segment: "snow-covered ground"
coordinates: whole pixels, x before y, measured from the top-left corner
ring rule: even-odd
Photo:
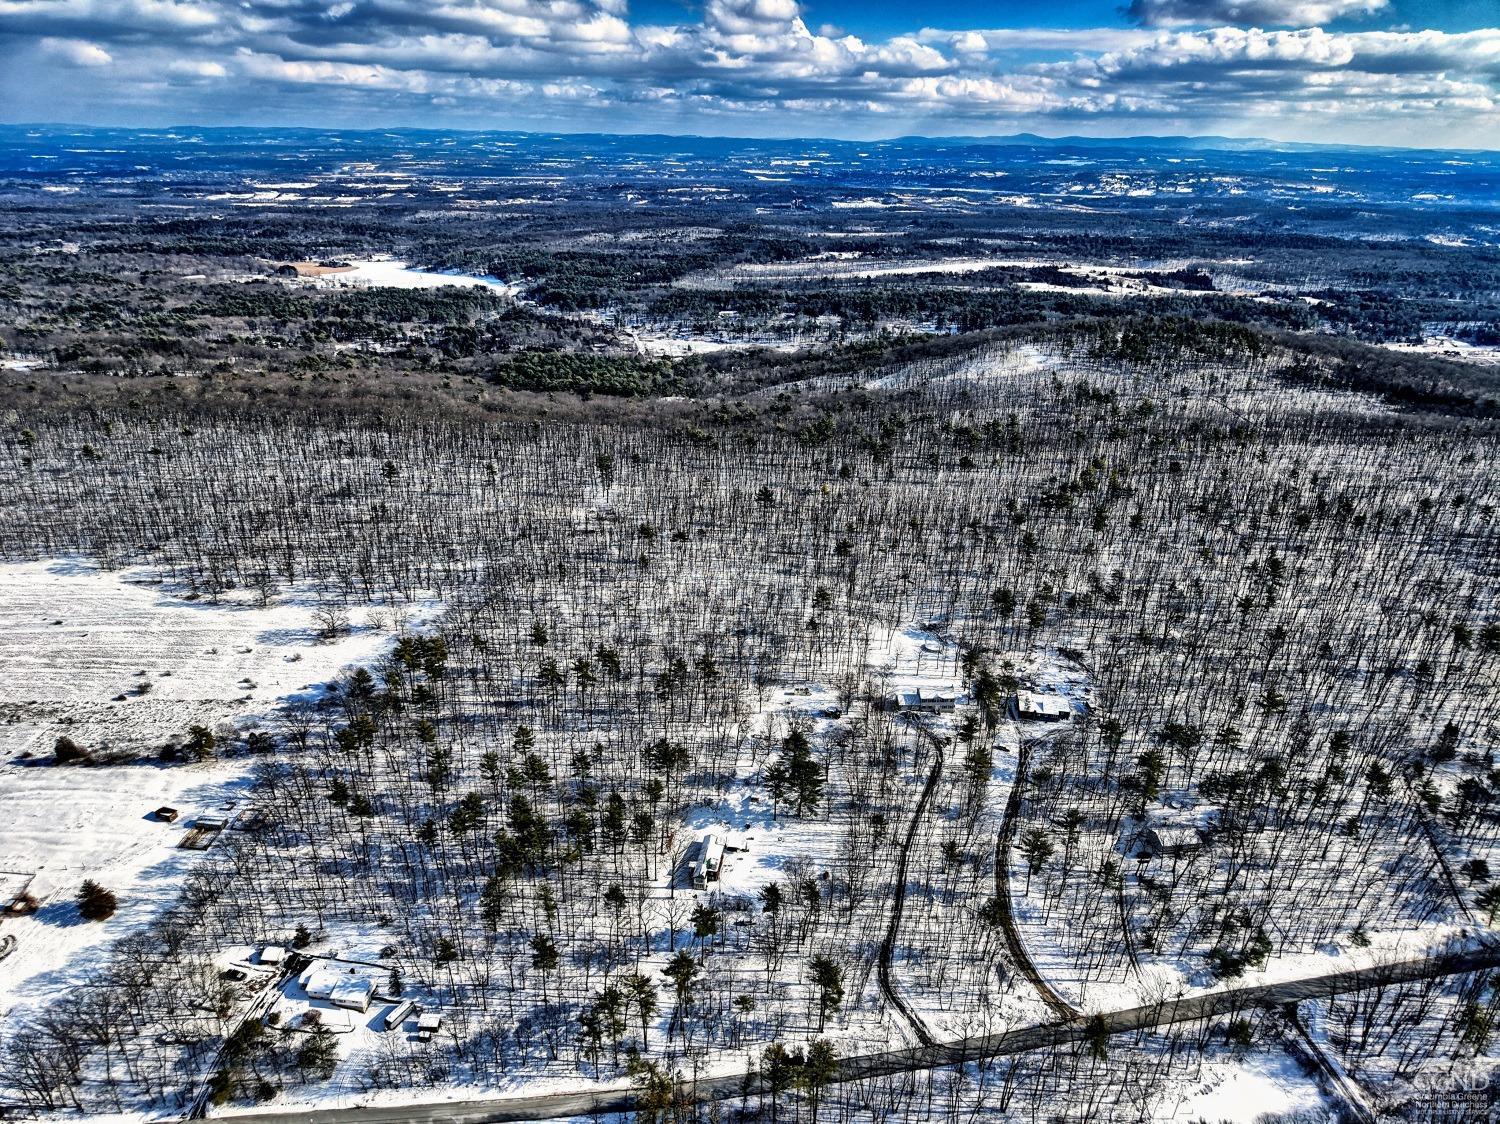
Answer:
[[[1327,1106],[1313,1079],[1285,1052],[1274,1051],[1250,1053],[1239,1061],[1211,1061],[1205,1063],[1199,1080],[1184,1088],[1176,1105],[1166,1104],[1157,1119],[1184,1123],[1210,1121],[1220,1124],[1248,1124],[1281,1114],[1326,1112]]]
[[[222,744],[232,743],[242,729],[266,723],[287,700],[315,695],[344,668],[372,660],[391,640],[391,613],[355,613],[352,631],[330,642],[319,640],[313,591],[292,589],[261,608],[251,593],[227,594],[218,605],[179,597],[144,570],[106,571],[81,561],[59,560],[0,566],[0,724],[0,905],[25,888],[41,903],[34,916],[0,919],[0,937],[15,937],[15,950],[0,962],[0,1015],[52,996],[97,969],[108,945],[170,905],[199,852],[178,848],[197,815],[231,816],[244,806],[252,758],[241,755],[194,764],[157,761],[160,749],[198,724],[216,731]],[[86,877],[117,893],[119,912],[106,923],[86,923],[79,916],[73,898]],[[53,765],[52,746],[64,734],[92,753],[122,757],[122,763]],[[165,804],[180,810],[175,824],[158,820],[152,811]],[[413,607],[412,624],[434,615],[435,605]]]
[[[1000,269],[1025,269],[1054,268],[1071,275],[1084,276],[1090,274],[1114,276],[1139,272],[1144,269],[1167,271],[1186,268],[1193,264],[1185,259],[1127,266],[1101,263],[1060,262],[1055,259],[1023,259],[958,257],[926,260],[882,261],[868,262],[841,257],[770,263],[747,263],[735,266],[732,275],[748,279],[773,280],[825,276],[862,280],[882,277],[936,274],[961,274]]]

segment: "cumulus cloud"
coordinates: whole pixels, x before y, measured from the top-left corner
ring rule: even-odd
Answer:
[[[931,131],[974,131],[989,126],[1045,127],[1047,119],[1116,133],[1158,126],[1206,131],[1222,123],[1346,118],[1437,123],[1478,143],[1500,143],[1500,31],[1348,31],[1273,25],[1380,11],[1386,0],[1135,0],[1130,10],[1142,26],[1070,29],[994,28],[919,29],[875,38],[807,24],[800,0],[707,0],[696,18],[658,23],[632,22],[626,0],[0,0],[0,52],[22,61],[0,80],[0,103],[19,119],[87,115],[99,105],[174,120],[244,119],[251,111],[300,121],[310,106],[342,106],[357,120],[551,125],[558,113],[588,127],[693,127],[702,119],[739,122],[721,129],[806,128],[858,128],[897,117]]]

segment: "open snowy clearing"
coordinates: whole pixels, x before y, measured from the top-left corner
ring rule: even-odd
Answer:
[[[84,562],[60,560],[0,566],[0,658],[10,672],[0,684],[0,795],[7,813],[0,823],[0,898],[28,890],[41,905],[33,916],[0,919],[0,935],[16,938],[15,951],[0,961],[0,1017],[78,983],[98,968],[108,945],[170,905],[199,852],[179,848],[197,816],[231,819],[244,805],[251,759],[244,756],[195,764],[167,764],[154,759],[161,747],[197,724],[216,731],[222,742],[269,718],[289,700],[320,694],[322,685],[349,665],[371,660],[392,638],[369,614],[357,615],[351,632],[329,643],[319,640],[312,591],[293,589],[261,608],[250,594],[231,594],[216,606],[175,596],[144,570],[106,572]],[[73,898],[86,877],[117,893],[119,912],[98,925],[80,920]],[[51,747],[64,733],[89,752],[127,757],[129,763],[54,765]],[[166,822],[152,813],[162,805],[178,809],[177,822]],[[413,623],[430,617],[436,608],[423,604],[407,615]]]
[[[1304,1072],[1288,1054],[1274,1051],[1256,1051],[1237,1062],[1219,1061],[1205,1063],[1199,1081],[1184,1086],[1175,1109],[1168,1103],[1159,1119],[1185,1123],[1203,1121],[1250,1124],[1277,1114],[1326,1113],[1328,1108],[1313,1078]]]
[[[1433,356],[1481,366],[1500,366],[1500,346],[1475,344],[1445,336],[1428,336],[1419,344],[1394,343],[1382,345],[1390,351]]]

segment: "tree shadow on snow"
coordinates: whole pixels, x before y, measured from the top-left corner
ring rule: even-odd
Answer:
[[[70,899],[47,902],[32,916],[38,923],[57,928],[70,928],[85,924],[84,920],[81,916],[76,902]]]

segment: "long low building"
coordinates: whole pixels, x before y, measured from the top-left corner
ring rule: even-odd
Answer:
[[[922,686],[900,690],[889,696],[884,703],[885,709],[895,711],[920,711],[930,713],[946,713],[955,710],[964,700],[960,693],[953,689]]]
[[[724,839],[715,834],[707,834],[700,843],[699,857],[692,868],[693,885],[697,889],[708,889],[710,884],[719,880],[725,849]]]

